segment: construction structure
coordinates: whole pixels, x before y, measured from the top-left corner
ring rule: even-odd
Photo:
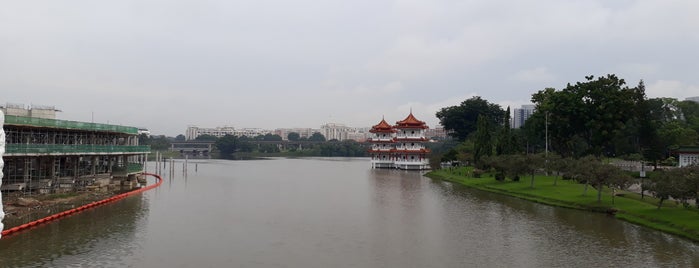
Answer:
[[[12,192],[21,192],[25,194],[67,192],[78,190],[107,190],[130,189],[137,186],[137,174],[142,172],[150,146],[138,146],[138,128],[124,126],[61,120],[55,119],[55,109],[40,109],[19,107],[10,105],[1,108],[5,113],[3,126],[6,140],[3,171],[4,177],[0,190],[5,193]],[[35,110],[54,110],[53,114]]]
[[[369,150],[371,158],[371,163],[373,168],[393,168],[409,170],[425,170],[430,169],[429,162],[427,155],[431,152],[423,144],[429,140],[425,137],[428,127],[425,122],[417,119],[411,112],[405,119],[397,122],[394,126],[390,126],[384,119],[369,131],[372,135],[367,141],[373,145]]]

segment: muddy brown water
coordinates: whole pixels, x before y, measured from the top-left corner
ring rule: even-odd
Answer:
[[[329,158],[287,159],[279,158],[270,160],[233,161],[227,160],[190,160],[188,175],[182,173],[182,162],[177,162],[174,175],[164,174],[165,183],[157,189],[17,234],[0,239],[0,267],[415,267],[699,267],[699,245],[684,239],[617,220],[606,215],[552,207],[495,194],[482,192],[446,182],[431,180],[416,172],[371,169],[366,158]]]

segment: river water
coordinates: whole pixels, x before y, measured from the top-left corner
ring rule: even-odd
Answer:
[[[605,215],[547,206],[466,188],[462,186],[423,177],[420,173],[391,170],[372,170],[366,158],[328,158],[235,161],[221,160],[190,160],[186,177],[182,171],[183,162],[177,162],[174,175],[164,174],[165,183],[154,190],[88,211],[14,235],[0,239],[0,267],[416,267],[699,267],[699,245],[687,240],[623,222]]]

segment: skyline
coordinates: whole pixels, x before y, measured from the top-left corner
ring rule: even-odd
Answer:
[[[673,97],[681,100],[699,95],[699,78],[694,73],[699,67],[699,34],[698,2],[688,1],[541,1],[524,3],[517,1],[323,1],[256,1],[125,1],[102,3],[80,1],[9,2],[0,12],[0,86],[4,92],[0,102],[55,106],[61,110],[58,119],[116,124],[148,128],[152,133],[173,136],[184,133],[188,125],[211,127],[230,125],[243,128],[292,128],[315,127],[332,122],[358,127],[372,126],[384,117],[393,121],[402,120],[411,110],[431,127],[439,123],[434,113],[441,108],[454,105],[476,95],[504,107],[518,108],[528,103],[532,94],[547,87],[560,89],[589,75],[600,76],[612,73],[625,80],[630,88],[644,80],[648,97]]]

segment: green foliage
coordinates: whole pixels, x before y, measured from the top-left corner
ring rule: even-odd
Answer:
[[[185,141],[186,137],[184,135],[180,134],[179,134],[175,137],[175,141]]]
[[[195,138],[196,141],[214,141],[214,142],[218,140],[218,137],[212,135],[204,134],[205,135],[200,135]]]
[[[326,142],[319,145],[319,156],[334,157],[338,156],[347,157],[357,157],[366,156],[366,148],[359,143],[353,140],[347,140],[340,142]]]
[[[139,144],[142,145],[149,145],[151,148],[151,150],[160,151],[168,150],[170,148],[171,144],[171,143],[170,139],[163,135],[155,136],[149,136],[145,134],[141,134],[140,136],[139,134]]]
[[[628,88],[623,80],[612,74],[595,79],[591,76],[586,77],[586,81],[568,85],[562,90],[558,91],[548,88],[533,95],[532,100],[537,106],[538,119],[540,120],[548,114],[549,129],[549,136],[554,150],[563,155],[583,155],[588,154],[599,155],[615,153],[613,141],[625,134],[623,130],[636,118],[635,107],[644,100],[644,92],[638,88]],[[571,142],[575,136],[586,142],[584,147],[580,148]]]
[[[474,161],[477,165],[481,163],[480,162],[481,158],[486,157],[492,155],[493,148],[492,143],[491,128],[488,120],[485,116],[481,115],[478,118],[478,126],[475,137],[473,157]]]
[[[660,209],[664,201],[672,198],[682,203],[685,207],[689,207],[689,200],[694,199],[695,201],[699,201],[699,167],[697,165],[664,171],[658,171],[651,179],[648,188],[659,200],[657,209]],[[699,203],[695,204],[699,207]]]
[[[288,132],[287,139],[290,141],[298,141],[300,138],[300,134],[296,132],[290,132],[289,134]]]
[[[444,154],[441,158],[441,162],[453,162],[458,160],[457,155],[458,157],[458,153],[455,149],[451,149],[451,150]]]
[[[510,127],[510,108],[508,107],[505,114],[504,119],[504,123],[499,129],[497,136],[495,139],[495,155],[511,154],[517,152],[517,140]]]
[[[326,141],[326,139],[321,133],[317,132],[314,132],[308,139],[308,141]]]
[[[462,102],[459,106],[452,106],[443,108],[438,111],[436,115],[444,129],[449,131],[450,135],[459,141],[463,141],[472,133],[476,131],[477,127],[477,122],[480,116],[484,116],[491,126],[499,126],[503,124],[503,118],[504,112],[500,106],[484,100],[478,95]]]
[[[252,152],[254,147],[251,143],[249,138],[245,136],[239,137],[231,135],[227,135],[217,140],[215,144],[216,148],[220,151],[223,156],[228,156],[237,152]]]

